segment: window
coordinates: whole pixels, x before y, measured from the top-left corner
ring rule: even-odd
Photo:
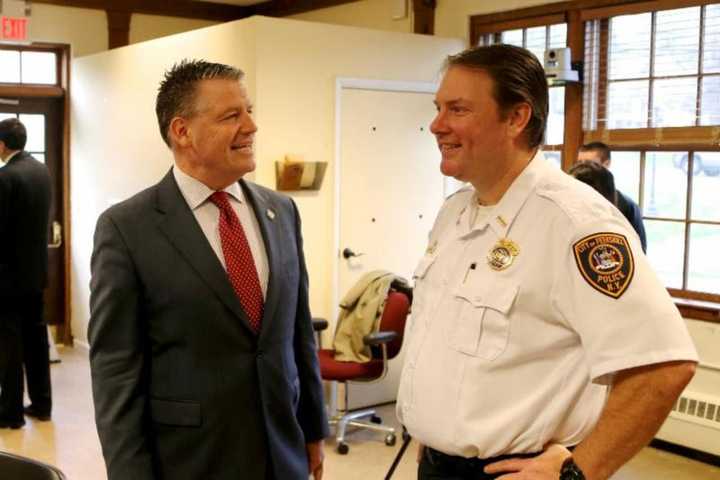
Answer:
[[[15,84],[58,85],[58,58],[57,53],[48,51],[26,50],[14,48],[6,48],[0,47],[0,83]]]
[[[544,52],[549,49],[556,48],[562,48],[566,46],[567,26],[564,22],[557,24],[520,28],[485,34],[480,37],[479,44],[486,45],[497,43],[502,43],[514,45],[526,48],[532,52],[543,65],[544,61]],[[554,87],[549,89],[549,112],[544,149],[548,152],[547,158],[552,161],[560,167],[562,159],[560,148],[563,142],[564,132],[565,98],[565,87]]]
[[[594,0],[586,2],[563,2],[471,18],[471,38],[481,44],[501,41],[524,46],[539,56],[542,47],[572,45],[576,59],[580,48],[584,55],[582,95],[575,86],[569,87],[564,106],[561,94],[551,99],[552,115],[568,122],[549,123],[546,150],[572,157],[577,140],[577,126],[582,125],[582,143],[601,140],[613,149],[612,169],[618,189],[639,203],[644,218],[648,242],[648,258],[661,279],[675,296],[720,302],[720,258],[712,249],[720,243],[720,146],[717,132],[720,125],[720,1],[676,0],[649,2],[642,0]],[[562,44],[557,44],[558,30],[561,26],[567,37]],[[563,164],[571,163],[574,158],[566,158]]]
[[[607,19],[597,19],[586,23],[586,43],[589,47],[586,57],[589,71],[595,75],[585,76],[585,106],[592,105],[594,100],[599,100],[600,108],[586,113],[585,128],[590,130],[598,128],[617,129],[695,126],[720,124],[720,5],[702,6],[618,16]],[[601,44],[599,38],[607,38],[606,45]],[[603,47],[607,49],[606,57],[600,52]]]
[[[713,252],[720,243],[720,211],[717,207],[720,195],[720,152],[702,151],[615,151],[612,155],[611,169],[616,179],[616,188],[638,202],[643,213],[648,241],[648,257],[656,272],[668,288],[720,294],[720,257]]]

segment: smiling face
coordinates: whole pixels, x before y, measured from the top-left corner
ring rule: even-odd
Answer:
[[[239,81],[223,79],[201,80],[197,85],[194,100],[194,113],[188,118],[177,117],[172,120],[170,127],[178,166],[185,172],[216,190],[224,188],[255,169],[254,146],[254,136],[257,128],[251,116],[252,108],[245,89]]]
[[[485,71],[461,66],[452,66],[446,72],[436,96],[437,114],[430,126],[430,130],[435,136],[442,155],[441,170],[443,174],[477,186],[496,176],[503,167],[503,160],[513,141],[513,129],[509,127],[511,122],[507,115],[503,115],[498,104],[493,95],[493,80]]]

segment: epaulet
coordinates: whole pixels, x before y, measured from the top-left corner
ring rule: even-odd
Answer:
[[[589,186],[569,176],[567,178],[556,182],[548,182],[541,185],[536,189],[537,195],[548,200],[558,207],[569,219],[575,226],[595,221],[600,217],[614,217],[612,204]]]

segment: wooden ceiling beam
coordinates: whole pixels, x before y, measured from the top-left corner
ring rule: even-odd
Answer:
[[[278,17],[301,13],[317,9],[341,5],[354,2],[359,0],[269,0],[259,4],[248,6],[239,6],[201,1],[183,0],[31,0],[35,3],[78,8],[96,9],[115,12],[124,12],[177,17],[198,19],[223,22],[241,19],[254,15],[262,15]]]
[[[61,6],[103,10],[117,12],[125,12],[197,19],[224,22],[245,18],[254,14],[253,8],[241,6],[186,0],[31,0],[37,4],[45,4]]]
[[[338,6],[344,4],[356,2],[360,0],[272,0],[247,7],[253,10],[253,14],[277,17],[292,15],[323,8]]]

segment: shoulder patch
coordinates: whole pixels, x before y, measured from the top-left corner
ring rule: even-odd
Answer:
[[[616,299],[621,297],[630,284],[634,273],[634,259],[629,245],[625,236],[616,233],[602,232],[587,236],[575,243],[573,247],[575,259],[579,270],[585,280],[594,288],[604,294]]]

